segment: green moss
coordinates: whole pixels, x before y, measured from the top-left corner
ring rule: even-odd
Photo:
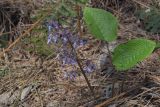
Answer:
[[[33,30],[34,34],[34,36],[33,34],[30,38],[26,38],[25,41],[27,41],[29,45],[26,50],[27,50],[31,52],[35,52],[40,55],[44,56],[48,56],[52,54],[53,54],[53,46],[48,46],[47,41],[47,35],[46,28],[38,28]]]
[[[149,32],[156,33],[160,33],[160,11],[159,10],[155,8],[150,8],[152,9],[144,10],[145,9],[139,10],[136,14],[136,16],[140,19],[143,24],[145,30]]]
[[[1,69],[0,70],[0,78],[3,77],[9,73],[9,69],[7,68],[3,68]]]

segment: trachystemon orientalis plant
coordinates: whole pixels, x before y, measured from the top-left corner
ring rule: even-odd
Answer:
[[[88,85],[92,92],[93,93],[94,93],[92,88],[85,74],[85,73],[89,73],[95,70],[96,68],[92,61],[90,60],[85,60],[85,65],[81,65],[81,64],[77,56],[76,49],[87,44],[87,40],[82,40],[84,39],[80,38],[82,36],[75,35],[69,28],[65,27],[61,24],[60,23],[54,20],[52,20],[48,22],[48,30],[49,34],[48,39],[48,43],[53,43],[57,46],[60,47],[56,50],[60,53],[58,58],[63,67],[66,65],[71,65],[72,67],[68,73],[68,71],[63,75],[67,78],[73,79],[78,75],[77,73],[78,68],[82,73],[85,78]],[[113,66],[114,66],[117,71],[124,71],[129,69],[136,65],[139,62],[143,60],[149,56],[155,48],[156,44],[155,42],[147,39],[142,38],[138,38],[136,39],[130,40],[127,42],[119,45],[114,49],[113,54],[110,54],[110,58]],[[95,38],[105,41],[109,44],[109,42],[116,40],[117,36],[118,26],[118,22],[116,18],[110,13],[104,10],[95,8],[87,7],[85,7],[83,11],[83,18],[89,30]]]

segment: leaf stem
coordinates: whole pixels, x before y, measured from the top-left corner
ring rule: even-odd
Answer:
[[[109,48],[109,44],[110,43],[106,42],[107,49],[109,57],[111,67],[112,65],[113,67],[112,60],[112,54]]]

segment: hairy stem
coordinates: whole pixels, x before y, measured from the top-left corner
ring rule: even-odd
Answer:
[[[85,73],[85,71],[84,71],[79,59],[77,53],[70,40],[69,41],[69,37],[68,39],[69,43],[72,49],[75,54],[77,63],[80,69],[80,70],[82,73],[84,77],[89,88],[95,99],[95,95],[92,87]]]
[[[78,4],[76,7],[77,15],[77,20],[78,18],[77,22],[77,26],[80,36],[83,36],[83,33],[81,29],[81,17],[80,16],[81,8]]]
[[[112,61],[112,54],[109,48],[109,44],[110,43],[106,42],[107,46],[108,56],[109,54],[110,65],[113,66]]]
[[[85,71],[84,71],[82,66],[81,63],[80,59],[79,59],[76,51],[72,44],[72,43],[68,37],[68,40],[71,47],[75,54],[77,63],[80,69],[81,73],[82,73],[89,88],[95,99],[95,95],[93,89],[93,88],[90,83],[85,73]],[[83,35],[83,33],[81,28],[81,24],[80,19],[81,21],[80,12],[81,9],[79,5],[76,6],[77,16],[78,18],[77,25],[80,36],[81,38]]]

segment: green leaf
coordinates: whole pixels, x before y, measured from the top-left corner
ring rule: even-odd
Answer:
[[[150,40],[144,39],[133,39],[135,40],[131,40],[126,43],[122,44],[121,44],[115,48],[112,59],[113,61],[113,65],[115,65],[116,69],[122,71],[122,70],[126,70],[129,69],[135,65],[139,62],[143,60],[149,56],[152,52],[154,49],[156,45],[156,43]]]
[[[93,8],[86,7],[84,10],[84,19],[89,29],[93,35],[94,36],[99,39],[104,40],[109,42],[115,40],[117,36],[118,22],[116,18],[117,17],[115,17],[110,13],[106,11],[101,9]]]

